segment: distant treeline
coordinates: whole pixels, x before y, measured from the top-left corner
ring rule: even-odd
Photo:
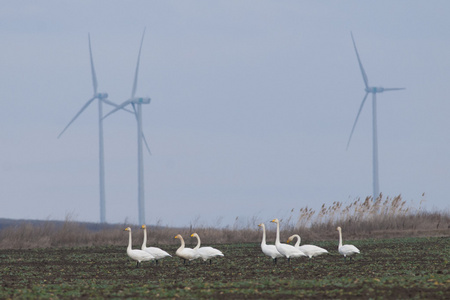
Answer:
[[[323,205],[319,211],[306,207],[301,209],[297,212],[293,209],[290,216],[281,220],[281,238],[286,239],[292,234],[300,234],[303,243],[308,243],[320,240],[337,240],[336,226],[341,226],[345,232],[346,239],[383,238],[415,236],[450,236],[450,211],[428,211],[409,205],[399,196],[392,198],[379,196],[376,200],[369,196],[365,200],[358,199],[348,204],[340,202],[335,202],[330,206]],[[19,249],[57,247],[73,247],[115,245],[127,245],[127,235],[123,230],[131,224],[107,224],[76,222],[68,216],[65,221],[18,220],[0,219],[0,249]],[[178,244],[174,238],[176,234],[181,234],[185,239],[188,245],[197,242],[189,238],[194,231],[200,234],[204,243],[213,244],[236,243],[256,243],[261,241],[261,232],[257,225],[261,222],[258,217],[252,217],[242,225],[242,221],[237,219],[235,224],[221,228],[194,223],[182,228],[147,224],[148,236],[148,245]],[[143,233],[140,226],[132,226],[133,242],[134,247],[141,247]],[[266,223],[268,243],[274,242],[275,226]]]

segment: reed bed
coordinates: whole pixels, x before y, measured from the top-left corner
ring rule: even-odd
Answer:
[[[303,243],[318,240],[332,240],[337,239],[336,226],[342,226],[346,239],[381,238],[415,236],[450,236],[450,213],[446,211],[427,211],[421,208],[422,202],[417,207],[411,203],[407,203],[400,195],[392,198],[381,196],[376,199],[369,197],[363,199],[357,199],[349,203],[335,202],[329,206],[324,205],[317,211],[311,208],[305,207],[298,210],[292,209],[290,215],[281,221],[283,238],[295,233],[301,234]],[[122,230],[130,224],[109,224],[105,225],[76,222],[69,215],[64,222],[50,221],[17,221],[2,225],[0,232],[0,249],[21,249],[59,247],[101,246],[108,245],[127,245],[127,236]],[[201,236],[203,243],[208,244],[242,243],[259,242],[261,238],[261,233],[257,225],[261,222],[257,216],[244,221],[237,218],[234,224],[220,228],[198,224],[198,220],[191,223],[188,227],[174,228],[158,224],[153,226],[147,224],[148,236],[148,245],[171,245],[180,243],[173,237],[179,233],[184,237],[187,244],[195,244],[196,240],[190,238],[191,233],[196,232]],[[140,247],[142,240],[142,231],[139,226],[133,226],[133,247]],[[274,229],[268,226],[268,237],[274,238],[275,234]]]

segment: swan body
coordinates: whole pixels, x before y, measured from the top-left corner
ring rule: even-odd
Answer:
[[[141,249],[142,250],[154,256],[155,258],[156,263],[158,263],[158,260],[162,259],[166,257],[171,257],[171,255],[165,251],[159,248],[155,247],[146,247],[147,239],[147,234],[146,225],[142,225],[142,227],[141,227],[144,231],[144,236],[143,243]]]
[[[209,259],[211,265],[211,259],[217,256],[224,256],[224,254],[219,250],[215,248],[211,247],[200,247],[201,243],[200,237],[197,233],[193,233],[190,237],[196,237],[198,242],[195,248],[194,248],[203,260],[205,262]]]
[[[262,227],[263,231],[263,235],[261,245],[261,249],[264,254],[272,258],[275,264],[277,263],[277,258],[283,257],[284,256],[280,253],[278,251],[275,245],[267,245],[266,242],[266,232],[264,223],[262,223],[257,226]]]
[[[291,257],[298,257],[305,256],[307,255],[300,250],[291,245],[280,243],[280,239],[279,220],[275,219],[270,222],[276,223],[277,225],[276,239],[275,244],[277,251],[287,258],[289,263]]]
[[[185,248],[185,244],[184,240],[180,234],[179,234],[175,236],[176,239],[180,239],[181,245],[177,250],[176,253],[176,255],[184,259],[184,264],[185,264],[187,259],[190,263],[190,261],[196,259],[200,257],[200,254],[195,250],[191,248]]]
[[[287,243],[288,243],[294,239],[297,238],[297,243],[293,246],[300,250],[304,253],[310,258],[324,254],[329,252],[325,249],[314,245],[304,245],[300,246],[301,240],[300,236],[296,234],[294,234],[288,238]]]
[[[132,236],[131,229],[132,228],[128,227],[123,231],[128,231],[129,233],[129,241],[127,249],[127,254],[129,257],[137,262],[136,267],[139,267],[142,261],[148,261],[153,260],[156,258],[152,255],[142,250],[132,249]]]
[[[339,253],[343,255],[345,260],[346,260],[346,257],[349,256],[351,261],[351,256],[355,254],[359,254],[360,252],[360,250],[356,247],[353,245],[348,244],[344,245],[342,245],[342,232],[341,227],[337,227],[337,231],[339,232],[339,244],[338,249]]]

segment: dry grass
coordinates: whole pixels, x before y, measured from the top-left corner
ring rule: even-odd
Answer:
[[[283,235],[299,233],[305,242],[317,240],[333,240],[337,238],[336,227],[340,225],[345,233],[345,239],[377,238],[413,236],[450,236],[450,212],[426,212],[421,207],[422,203],[417,207],[410,205],[399,196],[392,198],[380,196],[377,200],[368,196],[364,201],[358,199],[348,204],[340,202],[335,202],[329,207],[323,205],[319,211],[306,207],[299,210],[298,216],[293,208],[290,216],[281,221]],[[63,222],[45,221],[35,222],[29,221],[11,222],[0,230],[0,249],[21,249],[55,247],[69,247],[111,245],[126,245],[128,236],[123,230],[129,224],[104,225],[75,222],[69,217]],[[179,244],[178,240],[173,239],[178,232],[184,237],[187,244],[195,244],[196,240],[190,238],[191,233],[196,232],[200,235],[204,244],[238,243],[259,242],[261,238],[261,233],[257,225],[260,221],[257,217],[253,217],[243,222],[237,218],[233,225],[222,228],[198,225],[198,221],[194,221],[188,228],[172,228],[160,225],[148,226],[148,245]],[[133,247],[140,247],[142,240],[142,230],[136,225],[133,229]],[[268,226],[268,236],[275,237],[273,229]]]

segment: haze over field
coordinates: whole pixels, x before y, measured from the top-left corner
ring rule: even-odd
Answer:
[[[105,1],[66,3],[45,0],[37,4],[30,1],[8,2],[1,9],[0,104],[0,182],[1,218],[28,219],[64,219],[68,214],[80,221],[99,221],[98,144],[98,112],[95,104],[88,108],[58,140],[58,134],[93,94],[88,44],[90,32],[99,92],[108,92],[110,100],[118,104],[130,97],[142,29],[147,28],[142,50],[137,95],[152,98],[151,104],[143,106],[143,129],[153,153],[144,155],[146,212],[147,223],[161,222],[175,227],[193,222],[215,225],[232,224],[238,215],[240,219],[255,216],[263,220],[284,217],[306,206],[317,208],[337,201],[346,202],[372,194],[372,128],[371,103],[367,102],[360,116],[347,151],[347,141],[360,104],[366,92],[350,35],[351,30],[371,86],[402,87],[407,89],[378,95],[378,131],[380,191],[387,196],[402,194],[404,200],[418,203],[425,198],[425,208],[448,210],[450,190],[450,139],[445,133],[450,126],[450,99],[447,88],[450,77],[450,3],[446,1],[379,1],[375,3],[356,1],[335,2],[315,1]],[[138,223],[137,202],[136,119],[128,113],[116,113],[104,121],[106,189],[106,221]]]

